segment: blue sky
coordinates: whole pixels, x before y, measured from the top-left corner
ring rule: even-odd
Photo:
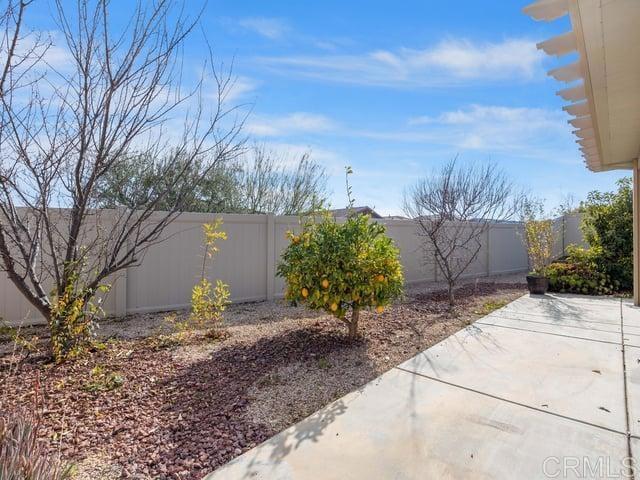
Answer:
[[[232,100],[252,107],[245,131],[254,140],[268,144],[273,149],[295,155],[307,149],[329,171],[332,205],[339,208],[345,205],[343,166],[353,166],[352,184],[357,204],[368,204],[384,214],[400,213],[403,188],[456,155],[468,162],[494,160],[521,186],[546,199],[550,208],[556,205],[569,193],[582,200],[591,189],[613,189],[615,180],[628,172],[592,173],[585,168],[555,91],[564,87],[545,75],[547,70],[572,59],[551,59],[535,49],[535,43],[569,29],[568,18],[547,24],[535,22],[520,12],[529,1],[510,0],[408,1],[392,3],[385,1],[252,1],[210,0],[201,19],[218,61],[233,62],[236,79]],[[191,38],[185,61],[198,65],[206,54],[201,35]],[[112,1],[114,16],[125,13],[127,1]]]

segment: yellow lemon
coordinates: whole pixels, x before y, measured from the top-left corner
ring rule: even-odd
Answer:
[[[323,279],[321,283],[322,287],[326,289],[327,288],[329,287],[329,283],[328,279]]]
[[[335,312],[338,308],[337,302],[336,304],[335,302],[330,305],[330,307],[331,311]]]
[[[383,313],[384,309],[384,306],[380,305],[376,306],[376,309],[375,309],[377,313]]]
[[[307,298],[309,293],[307,288],[302,288],[301,293],[304,298]]]

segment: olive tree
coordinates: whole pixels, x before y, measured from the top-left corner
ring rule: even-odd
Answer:
[[[1,13],[0,102],[0,261],[9,279],[47,321],[51,331],[53,356],[60,361],[73,354],[91,331],[90,302],[97,292],[116,272],[139,263],[147,248],[162,239],[163,230],[183,211],[191,186],[183,180],[195,163],[206,162],[193,182],[198,183],[209,171],[227,159],[237,156],[242,151],[241,128],[244,119],[237,109],[224,106],[234,79],[215,70],[211,52],[199,70],[204,73],[189,86],[183,74],[183,47],[196,30],[198,18],[187,18],[180,7],[168,0],[132,3],[125,26],[115,28],[110,22],[109,0],[77,0],[70,7],[58,0],[53,4],[60,41],[56,46],[46,34],[35,35],[25,23],[26,13],[33,5],[31,1],[9,0]],[[114,169],[134,156],[164,159],[159,169],[171,169],[170,181],[154,184],[133,203],[109,213],[95,209],[97,185]],[[52,47],[64,56],[64,65],[52,64],[49,53]],[[172,200],[164,204],[165,212],[154,212],[172,194]]]
[[[313,159],[309,151],[296,156],[268,149],[264,144],[257,144],[245,151],[241,158],[220,163],[214,168],[209,168],[209,163],[205,161],[194,162],[188,166],[186,174],[182,173],[184,161],[173,158],[155,158],[139,155],[125,159],[103,177],[97,188],[98,205],[103,208],[130,207],[147,198],[150,190],[161,184],[172,185],[167,194],[157,205],[157,209],[166,210],[173,204],[175,196],[181,192],[183,185],[187,187],[187,195],[184,199],[184,210],[194,212],[255,213],[270,213],[288,215],[304,214],[319,210],[327,201],[327,177],[325,169]],[[177,174],[178,182],[174,184],[174,178]]]
[[[508,220],[514,217],[519,211],[519,197],[513,184],[495,164],[470,165],[459,163],[455,157],[429,176],[419,180],[405,191],[404,200],[404,213],[415,222],[423,251],[425,264],[436,268],[446,282],[450,307],[454,305],[454,289],[458,281],[478,257],[487,231],[493,223]]]
[[[210,159],[206,157],[196,162],[191,162],[188,158],[184,161],[171,156],[163,158],[151,158],[147,156],[135,155],[120,162],[103,177],[97,186],[96,199],[98,207],[111,209],[121,207],[132,208],[145,202],[149,195],[160,185],[167,187],[167,193],[155,206],[156,210],[170,210],[175,203],[177,196],[182,196],[183,210],[191,212],[220,212],[235,213],[239,211],[241,195],[238,178],[242,171],[238,159],[222,159],[225,161],[215,161],[212,168]],[[185,169],[185,162],[190,163]]]

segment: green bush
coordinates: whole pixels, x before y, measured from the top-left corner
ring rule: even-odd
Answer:
[[[609,294],[632,289],[633,283],[633,243],[632,186],[630,178],[624,178],[617,181],[618,189],[614,192],[604,192],[594,191],[589,194],[586,201],[582,202],[579,209],[583,216],[581,228],[589,248],[582,248],[571,245],[568,249],[568,255],[562,260],[551,264],[548,271],[551,291],[598,295]]]
[[[602,192],[594,191],[589,194],[586,201],[581,204],[580,210],[583,214],[582,230],[585,238],[592,250],[593,261],[599,271],[618,282],[618,290],[631,290],[633,286],[633,243],[632,188],[631,179],[627,177],[617,181],[618,188],[617,192]]]
[[[311,220],[306,223],[300,235],[288,233],[291,242],[282,255],[282,261],[278,268],[278,274],[286,280],[286,298],[290,301],[303,304],[312,309],[327,311],[348,325],[350,338],[356,337],[360,309],[373,308],[380,314],[387,305],[402,294],[403,276],[398,249],[386,234],[384,225],[373,222],[366,215],[352,215],[343,223],[339,223],[327,213],[319,223]]]
[[[547,270],[550,291],[565,293],[573,293],[595,295],[605,295],[615,293],[619,288],[619,282],[614,280],[601,270],[599,262],[602,256],[602,248],[596,247],[584,248],[571,245],[567,248],[568,254],[565,259],[552,263]]]

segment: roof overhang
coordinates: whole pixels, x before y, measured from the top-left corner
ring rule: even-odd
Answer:
[[[558,80],[572,85],[557,92],[561,97],[571,103],[562,109],[575,118],[568,121],[576,128],[575,134],[588,168],[593,171],[633,168],[633,162],[640,156],[640,0],[539,0],[523,9],[526,14],[537,20],[551,21],[569,14],[573,30],[536,45],[546,53],[560,57],[572,52],[578,52],[579,61],[550,71],[549,75]]]

